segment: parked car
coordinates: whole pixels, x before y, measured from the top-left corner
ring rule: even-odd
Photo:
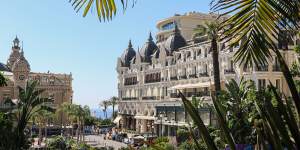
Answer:
[[[123,142],[124,139],[127,138],[127,134],[125,133],[120,133],[122,134],[118,134],[115,136],[115,140],[121,142]]]
[[[135,135],[132,139],[133,141],[133,145],[134,147],[138,147],[144,145],[144,137],[140,135],[136,136]]]

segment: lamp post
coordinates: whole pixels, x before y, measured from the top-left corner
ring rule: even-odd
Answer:
[[[164,116],[161,112],[159,115],[160,121],[160,130],[161,132],[160,137],[161,137],[163,133],[162,132],[162,120]]]

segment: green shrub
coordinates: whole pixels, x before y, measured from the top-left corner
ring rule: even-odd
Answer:
[[[189,139],[190,135],[189,131],[186,130],[188,129],[178,129],[176,135],[176,140],[179,145]]]
[[[294,48],[294,51],[299,54],[300,52],[300,45],[296,45]]]

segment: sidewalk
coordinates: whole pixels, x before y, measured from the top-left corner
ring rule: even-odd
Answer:
[[[127,147],[128,146],[124,143],[118,142],[119,141],[108,140],[104,140],[104,135],[89,135],[85,136],[85,139],[86,143],[94,147],[112,147],[116,150],[118,150],[118,149],[123,147]]]

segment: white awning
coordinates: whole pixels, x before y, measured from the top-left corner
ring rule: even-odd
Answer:
[[[134,116],[135,119],[139,119],[150,120],[154,120],[156,118],[152,116]]]
[[[122,117],[118,115],[113,121],[113,123],[118,124],[119,122],[122,118]]]
[[[183,89],[198,88],[210,87],[211,86],[215,83],[212,82],[198,82],[200,83],[191,84],[187,84],[177,85],[170,88],[171,89],[179,89],[177,90]]]

